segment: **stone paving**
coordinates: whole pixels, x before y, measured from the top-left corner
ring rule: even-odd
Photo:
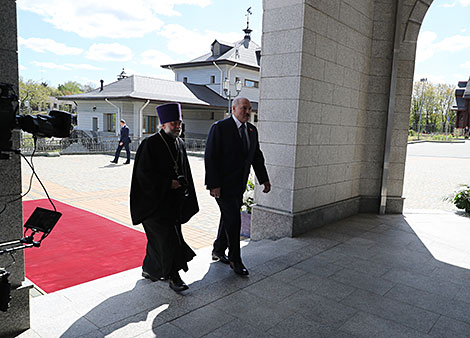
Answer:
[[[165,282],[151,282],[142,278],[140,268],[131,270],[32,299],[31,304],[31,329],[20,335],[21,338],[62,337],[277,337],[470,337],[470,248],[470,219],[447,212],[433,214],[387,215],[357,215],[310,232],[298,238],[286,238],[276,241],[267,240],[243,242],[242,256],[251,274],[246,278],[237,276],[225,264],[210,261],[210,248],[199,249],[186,274],[181,275],[191,288],[182,294],[175,294]]]
[[[449,148],[426,144],[412,145],[408,149],[405,189],[405,206],[411,211],[402,215],[357,215],[312,231],[298,238],[286,238],[276,241],[243,241],[242,256],[251,273],[248,278],[239,277],[225,265],[210,260],[210,248],[202,243],[195,258],[189,265],[189,272],[181,275],[191,288],[178,296],[163,282],[151,282],[142,278],[138,268],[46,295],[31,299],[31,329],[18,337],[281,337],[470,337],[470,219],[457,213],[442,210],[439,194],[452,189],[455,182],[464,183],[469,143],[451,146],[454,152],[449,153]],[[35,158],[39,174],[47,183],[53,198],[106,216],[128,225],[127,186],[132,166],[108,166],[109,155],[61,157],[71,162],[67,166],[58,163],[46,172],[41,172],[41,164],[55,159]],[[212,203],[213,211],[203,210],[202,221],[208,216],[212,221],[197,222],[188,227],[199,234],[210,233],[212,242],[218,219],[217,206],[202,186],[197,186],[200,203]],[[196,180],[202,179],[197,168],[202,172],[202,158],[192,158],[191,163]],[[66,176],[75,166],[83,169],[73,177]],[[35,185],[31,198],[42,197],[39,188]],[[88,188],[83,184],[87,179],[97,183]]]
[[[35,157],[33,162],[35,170],[46,187],[51,198],[100,215],[122,224],[132,226],[129,210],[129,194],[133,163],[132,159],[130,165],[123,165],[123,158],[117,166],[109,162],[114,158],[108,155],[67,155],[58,157]],[[209,194],[204,185],[204,165],[202,157],[190,156],[190,163],[192,170],[201,211],[182,228],[189,245],[196,249],[211,245],[216,236],[220,213],[216,202]],[[39,183],[34,179],[31,191],[25,196],[24,200],[47,198]],[[28,189],[31,171],[23,159],[22,163],[23,185],[23,192]],[[143,231],[143,227],[136,227]]]
[[[433,143],[429,142],[409,144],[407,150],[407,157],[405,171],[403,196],[405,197],[404,207],[406,212],[410,209],[435,209],[453,211],[458,210],[453,204],[442,200],[447,196],[451,195],[454,190],[458,189],[460,184],[470,184],[470,140],[463,143]]]

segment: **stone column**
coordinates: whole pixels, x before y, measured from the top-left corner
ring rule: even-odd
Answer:
[[[372,140],[378,141],[381,137],[380,131],[375,133],[367,127],[367,100],[374,11],[374,1],[308,0],[272,1],[264,1],[259,124],[261,147],[264,152],[273,187],[271,194],[262,194],[258,188],[255,192],[255,205],[252,218],[252,239],[294,236],[313,228],[358,213],[360,206],[361,167],[368,154],[364,144],[365,133],[372,132]]]
[[[8,202],[19,197],[21,193],[21,164],[19,155],[12,155],[10,159],[0,159],[0,180],[2,189],[0,195],[6,197],[0,197],[0,210],[6,205],[5,211],[0,214],[0,242],[7,242],[22,238],[22,208],[21,199],[11,203]],[[12,285],[10,309],[6,312],[0,312],[0,336],[2,337],[15,334],[28,329],[30,324],[29,317],[29,287],[23,286],[25,278],[24,269],[24,256],[22,251],[18,251],[13,254],[15,261],[14,265],[11,256],[5,254],[0,256],[0,267],[6,268],[11,274],[9,280]],[[18,92],[18,68],[16,2],[12,0],[0,0],[0,47],[0,82],[13,84]],[[14,135],[14,147],[19,147],[18,131]]]

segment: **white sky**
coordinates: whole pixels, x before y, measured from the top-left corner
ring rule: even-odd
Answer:
[[[415,80],[426,77],[429,81],[437,83],[446,83],[456,85],[459,80],[468,80],[470,73],[470,0],[434,0],[423,22],[418,40],[415,72],[414,76]]]
[[[98,87],[100,78],[109,83],[114,81],[124,67],[127,74],[137,74],[172,79],[174,78],[172,71],[162,69],[159,65],[176,62],[184,62],[210,52],[210,45],[216,39],[231,42],[241,40],[245,33],[241,31],[246,27],[246,11],[251,6],[250,28],[253,29],[252,38],[256,43],[261,44],[261,31],[262,9],[261,0],[240,0],[234,1],[220,0],[28,0],[17,0],[18,16],[20,77],[44,82],[56,86],[69,80]]]
[[[253,14],[250,18],[253,40],[261,45],[262,0],[256,0],[99,0],[17,0],[18,16],[20,74],[25,79],[45,81],[54,86],[70,80],[97,86],[102,78],[107,84],[114,81],[124,67],[127,74],[138,74],[173,79],[173,72],[160,68],[161,64],[184,62],[209,52],[214,39],[232,42],[242,39],[244,34],[241,30],[246,26],[246,9],[251,6]],[[434,0],[424,20],[418,41],[417,58],[415,70],[415,79],[426,77],[429,81],[454,84],[459,80],[467,80],[470,75],[470,0]]]

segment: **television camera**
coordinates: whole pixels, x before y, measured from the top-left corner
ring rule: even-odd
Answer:
[[[69,137],[72,127],[72,114],[59,110],[51,110],[48,115],[37,115],[17,114],[19,107],[18,95],[16,93],[12,84],[0,83],[0,152],[3,154],[2,159],[10,158],[5,156],[4,152],[14,151],[12,148],[11,136],[14,129],[20,129],[32,134],[36,137],[56,137],[60,138]]]
[[[35,115],[17,114],[19,107],[18,95],[16,93],[12,84],[4,83],[0,83],[0,160],[10,159],[10,152],[20,154],[20,149],[13,149],[11,138],[13,130],[20,129],[32,134],[35,139],[39,137],[56,137],[60,138],[69,137],[72,129],[72,115],[68,112],[57,110],[50,111],[48,115]],[[49,210],[37,207],[24,225],[25,230],[23,238],[15,241],[0,243],[0,255],[33,247],[40,247],[41,243],[50,233],[62,214],[54,210]],[[0,268],[0,311],[7,311],[11,298],[10,296],[11,286],[8,280],[10,273],[4,268]],[[38,241],[34,236],[43,233]]]

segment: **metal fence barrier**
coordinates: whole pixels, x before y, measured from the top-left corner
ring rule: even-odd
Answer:
[[[73,137],[60,139],[56,138],[38,138],[37,141],[36,152],[45,153],[57,152],[61,154],[82,154],[105,153],[114,153],[119,144],[119,138],[106,136],[86,137],[80,136],[78,137]],[[203,153],[205,149],[205,139],[184,138],[186,149],[188,153]],[[31,154],[34,149],[34,143],[32,135],[24,133],[21,138],[21,151],[25,154]],[[131,138],[130,150],[135,152],[140,144],[140,138]]]

